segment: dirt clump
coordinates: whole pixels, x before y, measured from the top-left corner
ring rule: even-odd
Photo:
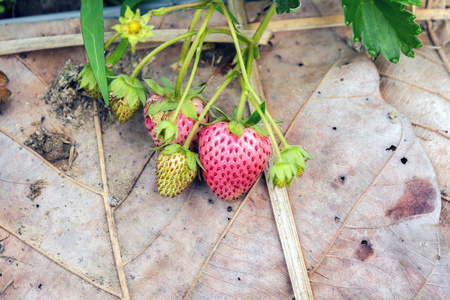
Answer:
[[[79,83],[77,80],[78,75],[83,68],[83,65],[74,66],[69,59],[59,72],[55,82],[45,89],[43,94],[39,95],[39,99],[52,106],[51,111],[54,115],[65,123],[70,123],[76,127],[84,126],[89,121],[90,121],[95,113],[94,105],[96,105],[100,116],[105,121],[109,119],[109,113],[103,102],[100,102],[89,97],[83,89],[79,89]]]
[[[63,134],[55,132],[49,132],[43,128],[40,130],[38,130],[31,135],[28,140],[23,143],[32,149],[48,161],[57,167],[64,171],[66,171],[70,169],[77,155],[74,141],[72,143],[69,138]]]
[[[36,198],[41,195],[42,192],[41,191],[48,183],[44,180],[37,180],[30,185],[30,193],[26,197],[33,201]]]

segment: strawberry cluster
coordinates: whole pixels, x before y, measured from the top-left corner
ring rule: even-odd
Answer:
[[[254,36],[250,38],[238,32],[228,11],[221,0],[203,0],[200,4],[192,3],[151,11],[141,17],[139,10],[135,14],[128,7],[124,16],[114,28],[117,32],[105,45],[105,50],[111,45],[113,40],[120,36],[124,39],[105,60],[109,96],[97,83],[98,73],[87,63],[78,78],[80,85],[92,97],[96,99],[104,98],[112,113],[120,123],[128,122],[143,106],[145,125],[157,149],[161,151],[157,159],[156,175],[158,192],[164,197],[173,197],[183,192],[197,175],[202,176],[213,192],[218,196],[229,201],[237,199],[247,192],[258,178],[265,168],[270,156],[274,152],[274,164],[269,171],[269,180],[275,185],[282,187],[290,184],[293,178],[300,177],[305,167],[305,161],[311,158],[300,146],[292,146],[287,143],[265,106],[252,87],[249,80],[253,61],[259,57],[257,46],[261,35],[275,11],[275,5],[271,6]],[[177,9],[189,8],[196,8],[189,31],[164,43],[150,52],[137,66],[131,75],[121,74],[114,77],[110,68],[120,59],[130,43],[134,52],[135,45],[146,37],[152,36],[151,26],[147,25],[152,15],[159,16]],[[206,85],[202,83],[191,88],[199,61],[205,36],[212,33],[223,33],[231,36],[236,50],[236,55],[233,61],[234,67],[227,75],[212,97],[206,100],[201,94]],[[162,87],[151,79],[139,80],[137,76],[141,68],[156,54],[172,44],[184,40],[179,62],[179,74],[174,86],[167,78],[161,77]],[[238,79],[242,89],[241,97],[230,118],[213,104],[233,79]],[[208,29],[208,24],[216,8],[224,15],[228,23],[228,29]],[[244,109],[247,102],[251,103],[256,110],[248,119],[244,119]],[[188,68],[191,73],[184,89],[181,87]],[[277,146],[276,134],[283,146],[282,152]],[[220,113],[220,117],[216,118],[211,109]]]

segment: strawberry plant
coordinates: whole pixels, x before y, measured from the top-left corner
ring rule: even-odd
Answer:
[[[280,187],[290,184],[293,179],[301,176],[306,166],[305,161],[312,158],[299,145],[289,145],[263,102],[250,84],[252,65],[259,55],[257,46],[260,38],[275,12],[279,14],[295,12],[301,5],[300,0],[274,0],[253,36],[247,37],[238,31],[235,19],[221,0],[203,0],[157,9],[142,14],[136,7],[140,0],[124,1],[118,25],[112,27],[117,32],[104,44],[103,39],[102,1],[92,1],[82,0],[81,21],[84,40],[89,61],[79,76],[80,87],[94,98],[102,98],[121,124],[133,117],[140,108],[144,107],[145,124],[158,150],[162,150],[157,161],[157,185],[159,193],[164,196],[172,197],[181,193],[201,170],[205,180],[215,194],[230,201],[238,198],[248,190],[262,172],[272,152],[274,156],[274,163],[269,172],[269,181]],[[399,62],[400,52],[411,57],[415,56],[413,49],[422,46],[416,35],[422,32],[420,26],[414,22],[415,16],[404,9],[406,5],[421,5],[420,0],[342,0],[346,25],[351,25],[355,41],[361,40],[370,55],[374,57],[380,53],[393,63]],[[112,74],[111,67],[120,60],[129,45],[135,51],[136,44],[153,35],[152,28],[148,23],[153,16],[162,16],[175,10],[195,9],[188,31],[162,44],[151,51],[144,57],[131,74]],[[236,50],[233,68],[211,98],[206,100],[201,94],[206,84],[193,85],[205,37],[213,33],[231,36]],[[164,87],[157,84],[154,78],[139,78],[138,74],[145,63],[169,46],[180,41],[184,41],[180,52],[178,77],[174,83],[163,77],[161,81]],[[241,96],[230,118],[213,104],[233,80],[238,80],[242,89]],[[217,10],[225,17],[228,29],[211,28],[209,25],[212,15]],[[244,108],[248,101],[256,110],[248,119],[244,118]],[[118,37],[120,42],[107,58],[104,53]],[[221,116],[211,121],[214,110]],[[190,66],[190,75],[186,76]]]

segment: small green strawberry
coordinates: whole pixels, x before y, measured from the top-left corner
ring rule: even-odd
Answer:
[[[281,160],[277,159],[274,165],[270,168],[269,173],[269,181],[273,183],[274,186],[284,187],[285,185],[290,186],[292,179],[297,177],[298,175],[295,165],[291,163],[285,162]]]
[[[165,197],[175,197],[185,190],[189,184],[193,181],[198,171],[196,154],[188,150],[177,144],[169,144],[159,155],[157,159],[157,171],[156,176],[158,193]]]
[[[83,88],[90,97],[95,100],[101,99],[102,97],[100,90],[96,81],[91,67],[89,63],[87,63],[78,75],[77,80],[80,84],[79,89]],[[108,67],[110,68],[106,68],[106,72],[107,76],[112,76],[113,74],[112,68]]]
[[[109,88],[109,98],[112,112],[119,122],[123,123],[131,119],[140,108],[145,104],[146,98],[145,88],[139,80],[135,78],[130,82],[130,77],[126,75],[119,75],[110,83]]]

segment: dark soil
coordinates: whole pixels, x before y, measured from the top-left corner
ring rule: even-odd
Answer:
[[[25,145],[31,148],[48,161],[53,164],[57,167],[64,171],[66,171],[70,169],[74,160],[77,156],[75,148],[75,143],[70,141],[68,137],[63,134],[60,134],[56,132],[48,132],[43,129],[42,130],[38,130],[30,136],[28,140],[24,142]]]

